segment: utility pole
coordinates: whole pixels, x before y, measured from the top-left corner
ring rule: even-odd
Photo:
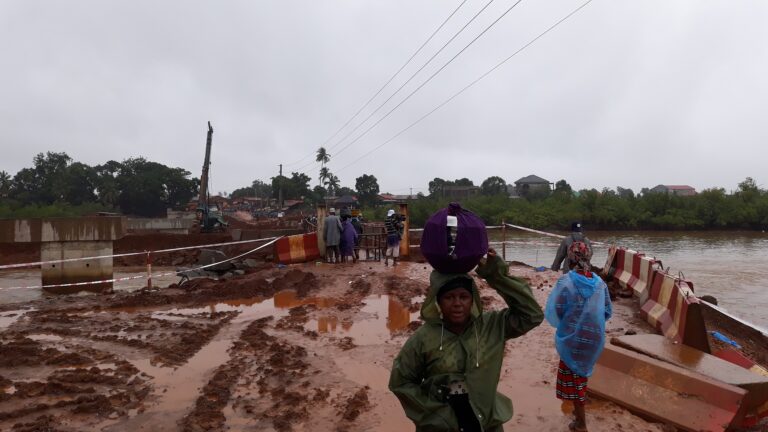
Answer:
[[[413,195],[413,189],[414,188],[410,187],[409,199],[411,199]]]
[[[278,176],[279,181],[278,185],[279,189],[278,201],[279,209],[277,210],[282,210],[283,206],[283,196],[282,181],[283,183],[282,176],[282,164],[280,164],[279,167],[279,178]]]

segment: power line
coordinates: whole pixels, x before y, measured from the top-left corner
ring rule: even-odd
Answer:
[[[522,1],[523,0],[517,0],[497,18],[450,59],[394,107],[372,125],[346,145],[339,150],[336,155],[342,152],[359,140],[389,116],[429,82],[457,58]],[[407,84],[414,77],[427,65],[449,44],[495,0],[490,0],[447,42],[418,70],[386,100],[374,111],[348,134],[338,142],[334,146],[345,140],[350,134],[354,132],[369,119]],[[299,170],[303,169],[311,165],[316,162],[311,162],[299,168]]]
[[[356,142],[384,120],[428,83],[466,50],[473,44],[521,2],[523,0],[517,0],[495,20],[473,39],[448,61],[394,107],[381,118],[362,133],[345,146],[340,149],[336,154],[340,153]]]
[[[321,147],[325,145],[334,138],[356,118],[395,78],[416,56],[434,37],[457,12],[465,4],[467,0],[463,0],[439,26],[433,32],[426,40],[394,74],[381,87],[374,95],[369,98],[367,102],[357,110],[354,115],[347,120],[340,128],[321,145]],[[293,165],[298,163],[313,155],[314,151],[307,156],[295,162],[290,163],[285,165],[288,166]]]
[[[393,93],[362,121],[343,137],[332,146],[334,147],[343,142],[363,125],[406,86],[414,78],[427,66],[461,33],[495,0],[490,0],[460,29],[430,58],[415,72]],[[519,0],[511,7],[513,7],[522,0]],[[511,9],[510,7],[502,16],[506,14]],[[361,137],[359,137],[352,141],[354,142]],[[380,119],[376,124],[381,123]],[[412,95],[410,95],[404,100],[406,100]],[[440,69],[441,71],[447,64]],[[447,63],[451,63],[452,59]],[[348,147],[349,144],[342,149]],[[390,114],[388,113],[384,118]],[[469,44],[471,45],[474,40]],[[432,78],[430,77],[427,82]]]
[[[337,170],[337,172],[342,171],[395,139],[422,121],[447,104],[480,81],[489,75],[508,61],[565,21],[589,4],[593,0],[588,0],[582,4],[551,26],[506,58],[500,62],[456,93],[444,101],[389,139]]]

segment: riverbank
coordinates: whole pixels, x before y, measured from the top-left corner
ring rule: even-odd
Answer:
[[[386,389],[390,366],[402,343],[419,326],[418,311],[426,291],[429,269],[425,264],[405,263],[394,268],[377,263],[350,265],[304,265],[265,269],[224,281],[197,280],[182,288],[173,286],[155,291],[54,298],[0,306],[0,327],[3,353],[0,368],[0,430],[34,430],[32,425],[48,425],[59,431],[185,430],[343,430],[392,431],[412,428],[395,397]],[[516,414],[505,429],[519,431],[567,430],[568,409],[554,397],[554,380],[557,357],[552,340],[554,330],[544,323],[524,337],[508,342],[499,390],[513,399]],[[648,422],[611,403],[596,401],[588,406],[590,431],[662,431],[661,425]],[[629,300],[618,300],[608,330],[610,337],[630,331],[649,332],[648,325],[635,317],[635,308]],[[558,274],[554,272],[535,273],[529,267],[513,266],[510,272],[528,278],[538,301],[543,304]],[[487,308],[504,307],[500,298],[482,281],[481,293]]]

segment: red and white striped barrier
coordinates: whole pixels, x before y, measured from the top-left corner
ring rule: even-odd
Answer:
[[[661,266],[661,261],[655,258],[647,257],[643,253],[621,247],[611,247],[605,268],[605,272],[613,277],[623,289],[631,289],[636,297],[638,297],[641,305],[647,301],[649,288],[652,282],[653,270]]]
[[[690,346],[706,353],[710,352],[709,342],[699,300],[694,295],[692,282],[686,280],[681,277],[675,277],[659,270],[654,270],[652,283],[649,289],[647,302],[642,303],[640,314],[650,324],[666,337],[677,342]]]
[[[275,245],[275,260],[279,263],[285,264],[300,263],[315,260],[320,258],[320,253],[318,243],[317,231],[312,233],[287,236],[278,240]]]

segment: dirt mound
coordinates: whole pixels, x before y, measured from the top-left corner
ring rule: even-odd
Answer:
[[[413,301],[414,297],[426,295],[430,286],[426,283],[405,277],[393,276],[387,277],[384,281],[384,286],[388,295],[396,297],[402,304],[408,307],[411,312],[415,312],[420,309],[421,303]]]
[[[18,423],[13,425],[12,430],[14,432],[68,432],[70,429],[59,429],[59,421],[50,415],[38,416],[34,421],[25,423]]]
[[[277,278],[273,281],[272,286],[275,292],[286,290],[296,290],[298,297],[305,297],[309,291],[319,288],[319,280],[315,274],[306,272],[296,269],[291,269],[282,276]]]
[[[361,413],[367,410],[371,407],[368,397],[368,392],[371,388],[367,386],[361,388],[344,403],[339,411],[339,415],[345,420],[349,421],[353,421],[359,417]]]
[[[38,342],[28,338],[20,338],[4,343],[0,342],[0,367],[34,366],[44,364],[48,359],[52,359],[61,354],[61,352],[53,348],[45,348]]]

